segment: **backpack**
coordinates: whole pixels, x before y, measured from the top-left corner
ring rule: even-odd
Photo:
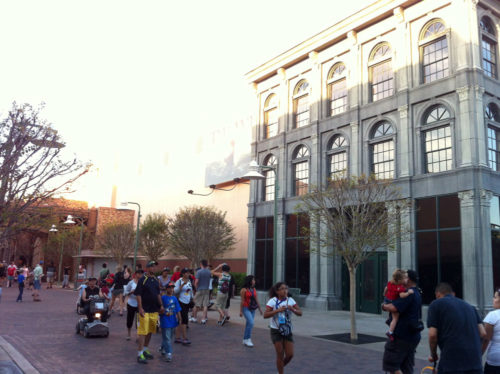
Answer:
[[[229,282],[230,281],[227,280],[223,281],[223,282],[220,287],[220,292],[224,294],[227,294],[229,291]]]

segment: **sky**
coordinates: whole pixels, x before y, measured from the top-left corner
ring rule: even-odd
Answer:
[[[91,0],[83,1],[61,0],[27,1],[19,0],[0,2],[2,18],[0,25],[3,53],[0,75],[0,116],[4,115],[13,102],[44,103],[43,117],[52,122],[66,143],[65,153],[93,163],[93,170],[76,185],[77,191],[66,198],[85,200],[92,206],[109,206],[112,186],[117,185],[118,201],[140,201],[144,210],[170,213],[189,200],[188,189],[203,190],[207,155],[199,150],[207,133],[253,115],[254,94],[244,78],[244,74],[369,4],[368,0],[351,0],[348,5],[338,0],[256,0],[249,2],[233,0],[195,0],[179,2],[164,0]]]

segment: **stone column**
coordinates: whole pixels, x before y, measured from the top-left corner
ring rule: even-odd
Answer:
[[[411,269],[416,270],[416,259],[414,253],[413,246],[415,242],[412,238],[415,226],[414,227],[415,200],[408,198],[400,200],[400,219],[401,229],[400,248],[401,268],[406,269]]]
[[[288,124],[288,107],[289,103],[288,94],[288,82],[286,76],[286,71],[283,67],[277,70],[277,73],[280,79],[280,85],[277,93],[278,95],[278,117],[279,115],[278,122],[278,133],[285,132],[287,128]]]
[[[276,281],[283,281],[285,278],[285,222],[283,214],[279,213],[277,220],[277,244],[276,249],[277,247],[276,264]]]
[[[307,299],[316,298],[320,291],[319,274],[320,276],[320,256],[319,233],[319,229],[317,220],[311,218],[310,223],[310,236],[311,238],[309,242],[310,252],[309,251],[310,269],[310,290]],[[315,214],[311,212],[310,215]],[[306,300],[306,304],[308,303]]]
[[[497,285],[494,285],[493,274],[492,247],[490,217],[490,201],[493,196],[492,192],[485,190],[480,190],[479,203],[480,218],[479,233],[481,241],[480,252],[480,264],[481,268],[479,269],[480,281],[480,287],[478,290],[481,294],[482,299],[480,299],[481,310],[484,311],[492,310],[492,297],[494,289]]]
[[[349,173],[354,176],[360,175],[360,171],[361,169],[359,164],[360,160],[360,153],[362,146],[359,142],[359,125],[353,122],[350,126],[351,133],[351,137],[349,145],[349,152],[348,157],[349,157],[348,161]]]
[[[321,76],[321,66],[318,62],[318,53],[314,51],[309,53],[309,58],[311,66],[310,81],[310,89],[311,87],[309,106],[310,104],[310,123],[317,123],[321,117],[320,110],[321,91],[322,87]]]
[[[397,154],[396,160],[399,160],[399,177],[406,177],[410,176],[410,161],[413,157],[412,156],[412,147],[410,125],[408,115],[408,105],[403,105],[398,108],[400,120],[400,125],[398,137]]]
[[[475,133],[475,138],[474,147],[476,152],[474,154],[474,163],[482,166],[489,167],[488,163],[487,152],[486,127],[485,129],[485,116],[483,106],[483,97],[485,89],[479,86],[474,86],[475,100],[475,109],[472,114]]]
[[[459,101],[459,111],[456,119],[455,128],[455,136],[457,140],[455,143],[458,144],[458,149],[453,153],[457,160],[456,162],[457,166],[468,166],[472,165],[472,143],[474,142],[473,135],[473,128],[472,124],[474,120],[474,114],[471,110],[470,96],[469,92],[471,87],[467,86],[457,88],[457,90]],[[461,158],[462,159],[458,160],[458,155],[460,154]]]
[[[396,78],[398,91],[403,91],[408,89],[408,67],[411,66],[411,61],[408,61],[411,55],[410,50],[412,44],[408,43],[407,26],[404,15],[404,10],[401,6],[393,10],[395,21],[396,30],[395,34],[396,38],[394,42],[395,52],[395,63],[393,68],[397,75]]]
[[[357,108],[360,104],[360,92],[362,85],[361,76],[359,73],[361,70],[361,47],[357,41],[357,33],[354,31],[349,31],[347,35],[349,41],[351,45],[349,56],[349,61],[346,62],[346,67],[348,70],[347,82],[348,86],[348,104],[350,108]]]
[[[256,231],[255,233],[256,227],[256,221],[255,217],[247,217],[248,229],[248,239],[247,262],[247,274],[255,274],[255,245]]]

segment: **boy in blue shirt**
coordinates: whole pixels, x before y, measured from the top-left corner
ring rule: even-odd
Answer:
[[[25,277],[21,271],[18,271],[18,278],[19,294],[16,300],[16,302],[22,302],[22,297],[24,289],[24,285]]]
[[[181,319],[181,313],[180,315],[181,308],[177,299],[173,294],[173,292],[175,285],[173,282],[169,282],[166,287],[166,295],[162,295],[162,302],[165,312],[164,314],[160,315],[160,325],[162,332],[162,344],[159,351],[164,355],[166,354],[165,361],[169,363],[172,359],[172,340],[175,329]]]

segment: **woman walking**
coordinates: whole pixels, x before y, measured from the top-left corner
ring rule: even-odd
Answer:
[[[279,374],[283,374],[285,366],[290,362],[293,357],[294,352],[294,348],[291,319],[292,312],[298,316],[302,316],[302,311],[296,303],[294,299],[288,296],[288,286],[283,282],[277,282],[269,291],[269,300],[266,306],[266,310],[263,317],[266,318],[271,318],[270,325],[270,330],[271,340],[274,345],[276,352],[276,365]]]
[[[243,340],[243,344],[248,347],[253,347],[254,345],[251,339],[251,335],[254,324],[255,312],[258,309],[261,315],[263,314],[258,300],[255,288],[255,277],[252,275],[247,275],[245,279],[244,284],[241,290],[240,294],[241,298],[240,309],[240,317],[245,316],[246,322]]]
[[[116,299],[118,299],[119,309],[119,315],[122,316],[124,307],[123,304],[123,299],[122,294],[123,296],[124,282],[124,274],[121,266],[118,266],[115,273],[113,285],[112,298],[109,308],[110,312],[113,313],[113,307]]]
[[[143,276],[143,270],[139,270],[134,273],[132,278],[124,288],[124,296],[128,296],[127,303],[127,315],[126,324],[128,331],[126,340],[131,340],[131,330],[138,308],[137,299],[135,294],[134,296],[134,292],[136,288],[138,280]]]
[[[187,337],[187,330],[189,309],[191,301],[193,296],[192,285],[190,279],[190,270],[184,267],[181,272],[181,278],[176,281],[175,285],[174,292],[178,299],[181,309],[181,325],[176,328],[175,335],[176,336],[175,343],[182,343],[183,345],[187,345],[191,344]]]
[[[500,374],[500,289],[497,289],[494,294],[493,301],[493,308],[495,309],[488,313],[483,322],[486,330],[486,336],[483,341],[482,346],[482,351],[483,353],[487,351],[486,361],[484,369],[484,374]]]

